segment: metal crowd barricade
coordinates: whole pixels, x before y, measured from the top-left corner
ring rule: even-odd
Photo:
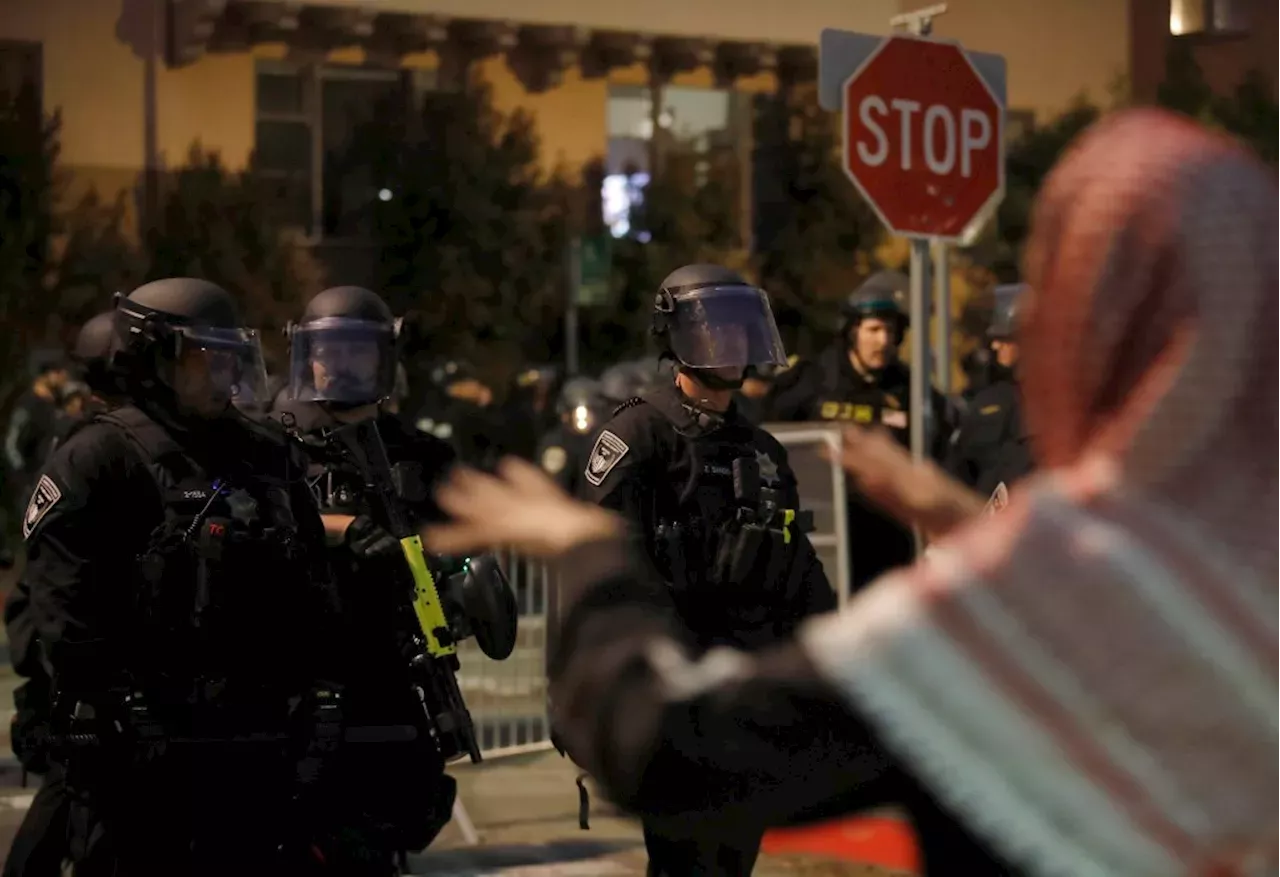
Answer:
[[[520,614],[517,647],[507,661],[497,662],[486,658],[471,639],[461,644],[459,684],[475,723],[483,755],[487,758],[550,749],[546,668],[549,630],[554,626],[558,603],[554,573],[543,563],[511,555],[501,559],[517,598]],[[847,600],[851,566],[846,529],[845,476],[834,454],[829,461],[820,454],[823,447],[839,452],[841,438],[839,427],[810,423],[766,425],[766,429],[788,449],[789,462],[798,480],[801,509],[813,511],[815,530],[808,535],[843,606]]]
[[[815,529],[809,537],[837,594],[839,605],[843,607],[848,601],[852,567],[847,531],[846,476],[838,461],[841,444],[841,430],[838,426],[819,423],[766,423],[763,428],[775,437],[787,449],[789,463],[797,478],[801,509],[813,512]],[[821,452],[824,447],[830,451],[830,459],[824,459]]]
[[[459,646],[460,672],[458,678],[460,688],[470,710],[483,754],[486,758],[535,751],[550,747],[547,707],[547,685],[546,666],[548,611],[552,597],[553,577],[548,565],[512,555],[502,557],[502,565],[515,592],[520,615],[517,645],[511,656],[504,661],[493,661],[484,655],[473,640],[466,640]]]

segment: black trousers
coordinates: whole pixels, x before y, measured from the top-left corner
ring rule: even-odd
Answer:
[[[70,801],[61,768],[54,765],[45,777],[13,839],[3,869],[3,877],[60,877],[64,859],[68,858],[68,836],[70,813]]]
[[[739,836],[729,837],[698,833],[695,826],[692,835],[681,834],[677,837],[668,824],[661,828],[649,822],[643,824],[648,861],[647,877],[749,877],[753,870],[760,851],[762,834],[755,832],[745,832]]]

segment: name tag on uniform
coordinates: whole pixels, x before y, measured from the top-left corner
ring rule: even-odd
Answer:
[[[881,411],[881,420],[884,425],[891,428],[904,429],[908,427],[908,417],[906,411],[896,410],[890,410],[886,409]]]
[[[826,420],[852,421],[859,423],[871,423],[874,419],[874,408],[869,405],[830,401],[822,403],[820,410],[820,418]]]

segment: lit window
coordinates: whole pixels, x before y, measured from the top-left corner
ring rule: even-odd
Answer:
[[[654,120],[653,90],[643,86],[614,85],[609,88],[606,110],[608,142],[605,179],[602,193],[606,226],[618,237],[631,233],[630,213],[642,200],[644,186],[649,180],[651,149],[657,147],[664,156],[673,152],[690,152],[700,157],[709,154],[713,148],[725,145],[732,149],[736,133],[733,111],[736,94],[728,90],[667,86],[660,90],[661,108]]]
[[[371,208],[375,200],[386,201],[395,194],[374,184],[365,167],[345,160],[354,132],[371,118],[380,107],[395,106],[404,97],[435,89],[434,71],[406,71],[339,66],[298,66],[283,62],[260,60],[257,67],[255,161],[259,176],[274,186],[282,221],[303,231],[313,239],[328,237],[360,238],[370,234]]]
[[[1174,35],[1186,35],[1204,33],[1237,34],[1246,30],[1249,24],[1247,5],[1248,0],[1170,0],[1169,32]]]

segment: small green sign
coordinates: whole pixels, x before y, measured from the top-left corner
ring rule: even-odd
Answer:
[[[612,275],[612,237],[607,234],[580,239],[578,243],[578,276],[577,305],[586,307],[607,305],[611,299]]]

